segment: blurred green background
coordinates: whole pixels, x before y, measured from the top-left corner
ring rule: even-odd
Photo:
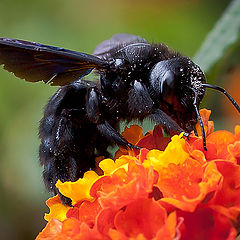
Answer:
[[[212,29],[216,21],[221,15],[230,1],[226,0],[147,0],[120,0],[116,1],[102,0],[44,0],[40,1],[20,0],[0,0],[0,37],[17,38],[89,53],[93,51],[95,46],[100,42],[119,32],[141,35],[150,41],[163,42],[175,49],[191,57],[196,53],[208,32]],[[48,212],[44,202],[49,196],[44,188],[38,158],[38,123],[41,118],[44,105],[57,88],[39,83],[28,83],[1,69],[0,74],[0,191],[0,239],[21,239],[25,240],[34,238],[46,223],[43,219],[44,212]],[[214,108],[215,97],[212,102],[204,102],[204,106]],[[216,112],[216,118],[221,122]],[[214,95],[213,91],[207,95]]]

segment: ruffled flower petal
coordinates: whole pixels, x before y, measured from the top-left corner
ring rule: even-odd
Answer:
[[[240,165],[237,165],[230,162],[224,161],[216,161],[217,168],[222,175],[223,177],[222,186],[216,192],[214,196],[209,203],[209,206],[216,211],[226,216],[236,222],[238,221],[238,217],[240,217]]]
[[[57,187],[62,194],[67,197],[71,199],[73,204],[77,203],[79,201],[88,200],[92,200],[92,198],[89,193],[91,186],[99,177],[94,171],[89,171],[84,174],[84,177],[75,182],[66,182],[62,183],[59,179],[58,182],[56,184]]]
[[[209,240],[235,240],[237,234],[236,230],[229,219],[222,215],[216,212],[209,208],[202,207],[197,209],[192,213],[188,212],[178,211],[177,216],[183,218],[183,222],[180,230],[181,232],[181,240],[196,240],[200,239]]]
[[[204,129],[207,137],[210,133],[212,133],[214,129],[214,125],[213,121],[209,121],[210,115],[211,115],[211,111],[206,109],[201,109],[200,111],[200,115],[202,119],[204,125]],[[200,125],[199,121],[196,125],[196,129],[199,136],[202,136],[201,128]]]
[[[37,240],[53,240],[57,239],[57,236],[62,234],[62,227],[63,223],[62,222],[54,218],[50,220],[42,232],[40,232],[36,239]]]
[[[51,198],[46,201],[47,206],[50,208],[50,213],[45,215],[44,217],[46,221],[50,221],[48,220],[55,218],[53,219],[57,219],[61,221],[62,221],[66,219],[66,212],[71,208],[62,204],[60,199],[58,195]]]
[[[117,230],[121,232],[125,235],[129,237],[136,237],[140,234],[142,234],[148,239],[152,239],[156,234],[161,227],[165,224],[167,216],[166,210],[158,204],[158,203],[151,199],[143,199],[141,198],[127,205],[124,210],[118,212],[115,218],[115,226]]]

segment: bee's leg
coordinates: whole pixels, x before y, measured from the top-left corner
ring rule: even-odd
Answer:
[[[180,133],[185,131],[171,118],[171,117],[161,110],[160,109],[156,109],[149,117],[154,121],[161,125],[166,132],[175,131],[173,132]],[[186,133],[187,135],[189,134],[187,133]]]
[[[94,88],[90,88],[88,92],[88,99],[86,105],[86,111],[88,116],[91,121],[97,124],[97,128],[101,134],[108,142],[117,144],[123,147],[128,148],[126,147],[133,148],[138,148],[127,141],[127,140],[122,137],[120,133],[109,124],[108,121],[104,120],[102,116],[100,114],[99,106],[98,93]]]
[[[101,72],[100,74],[101,90],[103,92],[106,94],[107,93],[111,93],[112,91],[112,82],[108,79],[106,77],[104,72]]]
[[[125,148],[134,148],[138,149],[140,148],[130,143],[125,139],[123,138],[119,132],[110,125],[107,121],[103,121],[97,125],[97,127],[101,134],[110,141],[121,146]]]
[[[87,95],[86,108],[87,115],[91,122],[96,123],[98,122],[100,118],[99,101],[99,95],[95,88],[89,88],[88,91]]]
[[[153,102],[145,85],[139,81],[135,80],[133,84],[132,88],[129,92],[128,105],[128,107],[132,116],[137,117],[142,116],[143,118],[151,112],[153,106]]]

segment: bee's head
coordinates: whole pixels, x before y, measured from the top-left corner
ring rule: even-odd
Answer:
[[[180,57],[162,61],[161,61],[154,65],[150,74],[150,86],[151,86],[154,98],[160,105],[184,130],[189,132],[193,130],[198,120],[200,123],[203,139],[204,148],[206,151],[206,138],[203,123],[199,111],[199,105],[203,98],[206,90],[206,88],[211,88],[221,92],[227,97],[240,113],[240,107],[236,102],[223,88],[206,83],[206,79],[201,69],[187,57]]]
[[[190,118],[196,118],[195,110],[193,105],[194,101],[198,108],[201,101],[205,93],[205,88],[202,84],[206,82],[205,76],[201,69],[188,58],[186,57],[181,57],[175,58],[158,62],[152,69],[150,76],[150,83],[158,99],[167,106],[174,111],[185,114],[188,114]],[[183,123],[179,123],[180,126]]]
[[[178,58],[174,58],[158,62],[152,69],[150,76],[150,83],[152,87],[160,99],[167,104],[172,105],[175,110],[179,110],[182,108],[191,108],[192,104],[194,100],[194,95],[191,89],[195,91],[197,95],[197,104],[199,104],[203,97],[205,92],[205,87],[201,84],[206,82],[204,74],[201,69],[188,58],[186,57],[180,57]]]
[[[199,109],[199,105],[205,93],[205,87],[202,85],[206,83],[206,80],[204,74],[200,68],[187,57],[180,57],[158,62],[152,69],[150,75],[150,84],[155,94],[155,97],[161,106],[185,131],[189,132],[193,130],[197,122],[200,117],[198,109]]]

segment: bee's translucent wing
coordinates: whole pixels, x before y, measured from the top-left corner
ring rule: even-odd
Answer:
[[[108,67],[108,63],[98,57],[84,53],[72,51],[56,47],[39,44],[38,43],[6,38],[0,38],[0,65],[4,65],[4,69],[14,73],[18,77],[26,80],[32,82],[44,81],[46,83],[62,86],[73,82],[90,73],[92,69],[96,68],[99,70],[104,69]]]

